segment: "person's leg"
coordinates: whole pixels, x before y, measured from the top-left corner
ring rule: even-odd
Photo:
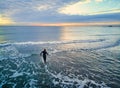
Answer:
[[[46,56],[43,56],[44,62],[46,65]]]

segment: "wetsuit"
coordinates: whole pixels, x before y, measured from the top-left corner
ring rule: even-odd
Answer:
[[[42,51],[40,55],[42,54],[43,55],[43,59],[46,64],[46,55],[48,55],[48,54],[45,50],[43,51]]]

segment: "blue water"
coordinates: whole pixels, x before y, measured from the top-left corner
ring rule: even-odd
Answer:
[[[0,29],[0,88],[120,88],[120,33],[120,27],[48,27],[26,26],[1,26]],[[42,58],[39,54],[44,48],[46,48],[49,54],[47,58],[47,65],[44,65]]]

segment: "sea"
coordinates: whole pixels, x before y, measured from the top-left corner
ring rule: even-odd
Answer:
[[[0,26],[0,88],[120,88],[120,27],[112,27],[98,26],[100,27],[95,26],[91,27],[91,26],[84,27],[74,26],[46,26],[48,27],[40,26]],[[47,57],[47,62],[48,63],[44,64],[42,56],[40,56],[40,52],[44,49],[46,49],[49,54]]]

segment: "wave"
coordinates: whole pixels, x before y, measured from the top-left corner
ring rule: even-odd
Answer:
[[[1,43],[0,46],[0,51],[1,55],[0,57],[4,56],[2,55],[7,56],[12,56],[12,57],[16,55],[16,56],[21,55],[21,56],[25,56],[27,55],[22,54],[20,54],[23,53],[24,53],[24,52],[30,55],[28,55],[29,56],[33,54],[38,54],[38,52],[40,52],[43,48],[47,48],[47,51],[48,49],[50,53],[55,53],[63,51],[75,51],[79,50],[77,51],[82,50],[98,50],[105,49],[118,46],[120,45],[120,39],[117,39],[113,41],[114,40],[102,39],[97,39],[95,40],[81,40],[65,41],[54,41],[42,42],[44,41],[40,42],[17,42],[9,43],[11,42],[7,43],[8,42],[4,43]],[[67,48],[67,44],[73,45],[71,48],[71,46]],[[66,44],[66,46],[63,45]],[[20,51],[22,52],[20,53]]]
[[[18,42],[8,43],[4,43],[0,44],[0,60],[6,59],[9,58],[13,58],[11,59],[18,58],[27,57],[31,56],[35,54],[39,54],[41,50],[45,47],[46,48],[47,46],[47,49],[51,55],[52,54],[59,52],[66,51],[84,51],[99,50],[103,49],[112,48],[120,45],[120,39],[115,40],[117,41],[113,40],[115,41],[104,39],[98,39],[96,40],[82,40],[66,41],[57,41],[41,42]],[[73,44],[74,46],[68,48],[65,46],[64,45],[65,44]],[[82,46],[78,43],[83,43],[83,46]],[[62,45],[63,44],[63,47]],[[54,46],[51,46],[52,45]]]
[[[7,47],[4,47],[0,48],[0,60],[9,59],[14,59],[27,57],[32,55],[30,54],[24,54],[20,53],[18,49],[15,47],[11,45],[12,46],[8,45],[4,45]]]
[[[32,45],[45,44],[64,44],[77,43],[89,43],[98,42],[102,42],[106,40],[107,39],[94,39],[90,40],[79,40],[65,41],[45,41],[47,42],[42,41],[38,42],[40,41],[36,42],[29,41],[27,42],[12,42],[4,43],[0,44],[0,47],[7,46],[12,45],[10,44],[15,45]]]
[[[120,45],[120,39],[116,40],[118,41],[111,42],[107,44],[107,43],[101,46],[94,48],[88,49],[91,50],[97,50],[109,48],[115,47]]]

